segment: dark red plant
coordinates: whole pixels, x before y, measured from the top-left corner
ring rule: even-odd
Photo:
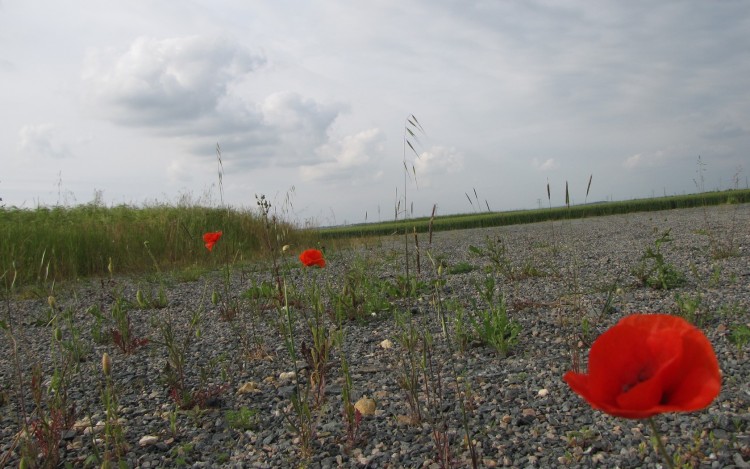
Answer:
[[[221,237],[223,233],[221,230],[217,232],[208,232],[203,235],[203,240],[207,249],[211,251],[216,243],[218,242]]]
[[[315,249],[307,249],[301,253],[299,259],[305,266],[310,267],[312,266],[325,267],[326,263],[323,257],[323,253],[319,250]]]
[[[719,393],[721,385],[721,374],[716,356],[710,342],[701,331],[682,318],[664,314],[634,314],[623,319],[600,336],[593,344],[589,354],[588,374],[569,371],[564,376],[565,382],[594,408],[614,416],[636,419],[646,418],[666,412],[688,412],[702,409],[708,406]]]

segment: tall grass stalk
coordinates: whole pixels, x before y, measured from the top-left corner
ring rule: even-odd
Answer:
[[[412,113],[405,119],[404,130],[403,157],[404,176],[403,205],[404,220],[406,223],[404,227],[404,244],[405,276],[408,282],[410,277],[409,264],[409,242],[408,237],[409,233],[408,220],[411,214],[409,213],[407,191],[408,183],[411,178],[407,161],[407,154],[412,153],[419,159],[419,154],[414,146],[418,142],[417,133],[424,134],[424,129]],[[411,172],[416,185],[416,171],[413,162],[411,165]],[[398,219],[400,200],[397,204],[396,215]],[[407,146],[411,150],[407,153]],[[411,210],[413,213],[413,205]]]

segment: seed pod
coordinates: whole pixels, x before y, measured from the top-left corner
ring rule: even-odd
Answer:
[[[111,371],[111,360],[109,355],[105,352],[102,356],[101,364],[102,366],[102,370],[105,376],[109,376]]]

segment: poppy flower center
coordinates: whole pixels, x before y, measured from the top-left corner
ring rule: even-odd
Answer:
[[[634,379],[627,382],[622,385],[622,393],[626,393],[633,388],[639,384],[648,380],[653,376],[653,373],[650,366],[645,366],[640,369],[636,375]]]

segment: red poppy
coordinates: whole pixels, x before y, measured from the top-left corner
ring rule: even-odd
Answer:
[[[216,244],[223,234],[221,230],[217,232],[208,232],[203,235],[203,240],[207,249],[210,251],[212,251],[214,245]]]
[[[573,390],[581,396],[594,408],[614,416],[629,418],[645,418],[665,412],[692,411],[705,408],[714,400],[720,391],[721,377],[717,359],[710,342],[701,331],[680,317],[661,314],[636,314],[627,317],[601,335],[594,343],[589,353],[588,374],[568,371],[563,378]]]
[[[303,251],[299,257],[300,260],[305,266],[310,267],[314,265],[321,267],[325,267],[326,263],[323,257],[323,253],[319,250],[315,249],[308,249]]]

